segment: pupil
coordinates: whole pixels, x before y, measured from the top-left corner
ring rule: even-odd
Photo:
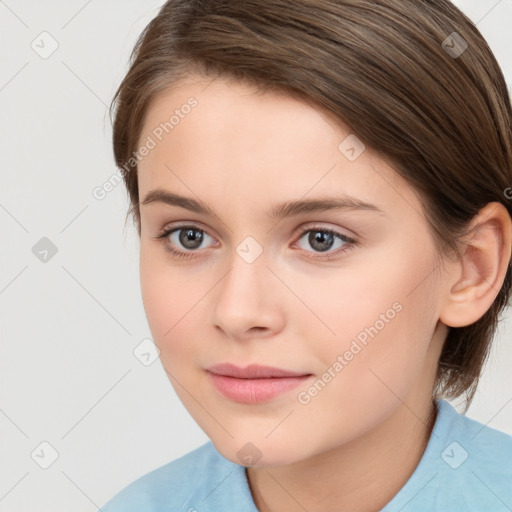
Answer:
[[[180,233],[180,242],[186,247],[190,249],[197,248],[201,243],[203,236],[201,232],[197,230],[193,229],[183,229]],[[198,236],[194,236],[197,232]]]
[[[309,241],[312,247],[322,252],[328,250],[332,245],[332,240],[333,236],[329,233],[325,232],[317,231],[311,233],[309,237]],[[317,244],[318,241],[319,247]]]

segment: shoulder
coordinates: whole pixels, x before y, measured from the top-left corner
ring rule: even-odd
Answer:
[[[416,469],[404,486],[388,505],[382,511],[387,512],[408,512],[460,510],[467,512],[504,512],[512,510],[512,436],[461,414],[446,400],[437,400],[437,417],[426,449]]]
[[[194,510],[193,503],[197,503],[217,486],[221,480],[231,476],[223,490],[229,492],[229,486],[240,486],[245,476],[243,467],[229,461],[220,455],[210,440],[203,445],[179,458],[164,465],[138,478],[116,494],[100,509],[104,512],[138,512],[142,511],[146,512],[183,511]],[[202,510],[210,510],[203,507]]]
[[[509,478],[509,484],[512,485],[512,436],[504,432],[500,431],[457,412],[453,406],[444,400],[438,401],[440,420],[437,435],[446,445],[441,454],[442,459],[452,463],[447,465],[454,469],[454,465],[462,468],[462,464],[469,462],[468,467],[478,466],[483,473],[491,474],[498,473],[505,475]]]

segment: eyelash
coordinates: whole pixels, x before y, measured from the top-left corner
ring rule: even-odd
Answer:
[[[313,259],[322,261],[334,259],[334,258],[353,249],[357,245],[357,241],[341,233],[331,229],[314,226],[310,226],[303,229],[297,239],[298,242],[306,233],[313,232],[318,232],[330,234],[346,243],[342,247],[326,256],[314,256]],[[176,250],[171,247],[167,238],[171,234],[177,231],[188,229],[192,229],[203,233],[209,234],[204,230],[195,225],[188,225],[176,226],[162,230],[158,235],[153,238],[163,243],[165,250],[175,257],[183,259],[189,259],[195,257],[194,251],[189,252]]]

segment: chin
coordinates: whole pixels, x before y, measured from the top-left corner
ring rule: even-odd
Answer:
[[[296,448],[296,443],[289,447],[283,446],[276,440],[250,441],[250,437],[243,441],[241,435],[235,438],[218,442],[214,439],[211,439],[218,452],[225,458],[236,464],[248,467],[263,467],[280,466],[294,463],[302,459]]]

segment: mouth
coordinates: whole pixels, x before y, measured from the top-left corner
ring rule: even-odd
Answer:
[[[228,363],[223,363],[206,369],[214,387],[225,397],[236,402],[250,404],[263,403],[291,390],[310,378],[312,373],[298,372],[285,369],[254,364],[242,368]]]

